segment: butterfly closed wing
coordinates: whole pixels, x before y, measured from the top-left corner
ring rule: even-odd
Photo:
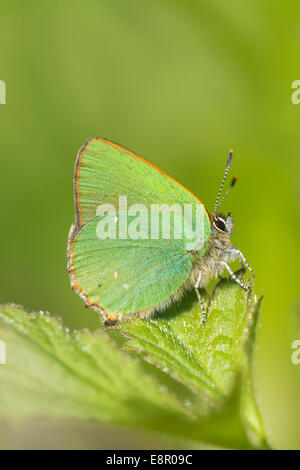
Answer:
[[[86,305],[94,308],[103,314],[105,319],[113,321],[121,317],[137,314],[141,316],[147,316],[153,311],[166,307],[172,300],[180,297],[186,287],[190,287],[189,281],[193,267],[194,250],[188,247],[185,233],[180,237],[165,238],[160,230],[151,237],[151,207],[162,207],[161,215],[175,204],[183,214],[184,206],[200,206],[202,225],[202,240],[196,251],[199,256],[207,251],[207,244],[211,234],[211,225],[210,218],[202,202],[185,188],[161,170],[123,147],[101,138],[91,137],[81,148],[77,156],[74,179],[75,207],[75,223],[71,228],[68,244],[68,268],[70,275],[72,288],[82,297]],[[144,237],[119,236],[121,221],[127,216],[127,225],[135,219],[129,208],[137,204],[141,207],[139,220],[145,223]],[[113,218],[115,226],[112,237],[99,237],[99,228],[108,214]],[[178,219],[174,215],[170,220],[172,234],[178,227]],[[126,209],[120,207],[120,197],[126,197]],[[105,212],[99,212],[99,208],[106,208]]]

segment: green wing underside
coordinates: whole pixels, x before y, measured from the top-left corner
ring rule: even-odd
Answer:
[[[92,138],[82,147],[77,160],[75,175],[76,233],[70,240],[72,256],[70,266],[73,272],[73,282],[79,292],[83,293],[89,304],[99,306],[114,318],[122,314],[130,314],[152,309],[168,299],[180,289],[189,276],[192,268],[192,259],[185,239],[163,239],[160,232],[159,239],[100,239],[95,235],[99,219],[97,211],[99,205],[108,204],[118,208],[119,196],[126,196],[128,207],[134,204],[143,204],[149,211],[152,204],[165,204],[169,206],[176,204],[183,208],[185,204],[201,205],[204,229],[202,236],[202,247],[199,253],[204,253],[211,229],[209,217],[202,203],[178,183],[142,159],[123,148],[98,138]]]
[[[81,213],[81,226],[95,217],[98,205],[107,203],[117,205],[119,196],[126,195],[128,200],[128,205],[135,204],[159,204],[163,203],[171,205],[175,203],[184,204],[202,204],[196,197],[175,181],[138,157],[134,156],[121,147],[117,148],[104,141],[91,139],[87,146],[82,150],[83,155],[77,176],[79,193],[78,197]]]
[[[124,314],[136,313],[154,308],[172,296],[184,283],[188,277],[192,268],[191,255],[186,251],[182,240],[125,240],[111,239],[101,240],[97,238],[96,231],[99,217],[84,226],[75,237],[73,245],[73,259],[76,281],[86,296],[114,317]]]

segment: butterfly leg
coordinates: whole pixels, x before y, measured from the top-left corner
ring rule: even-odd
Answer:
[[[201,271],[198,276],[197,281],[195,285],[195,289],[198,299],[202,311],[202,315],[201,324],[204,325],[206,321],[206,310],[205,305],[202,298],[199,290],[201,279]]]
[[[246,267],[250,272],[253,278],[255,278],[255,275],[252,269],[248,263],[245,257],[241,251],[236,247],[233,247],[235,248],[231,251],[236,254],[239,259],[240,262],[243,268],[246,266]]]
[[[228,272],[230,275],[231,279],[232,279],[236,282],[243,288],[248,291],[249,288],[237,277],[227,263],[223,261],[220,261],[219,263],[226,268]]]

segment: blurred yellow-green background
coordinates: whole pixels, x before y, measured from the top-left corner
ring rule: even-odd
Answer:
[[[75,156],[82,143],[91,135],[106,137],[140,154],[170,174],[196,194],[212,210],[229,148],[235,148],[233,171],[239,174],[239,182],[224,207],[232,211],[236,224],[233,240],[245,254],[256,274],[256,293],[264,295],[256,357],[256,392],[270,443],[277,448],[300,448],[300,365],[291,364],[292,342],[300,337],[294,317],[299,297],[300,157],[300,106],[291,103],[292,82],[300,78],[300,5],[298,1],[262,0],[187,0],[8,0],[2,0],[0,23],[0,79],[6,82],[6,105],[0,105],[0,165],[1,171],[0,224],[0,301],[21,304],[29,311],[42,309],[61,316],[70,328],[97,328],[99,320],[95,311],[85,309],[80,298],[71,292],[66,267],[66,247],[68,231],[74,219],[72,181]],[[133,435],[72,425],[67,433],[63,425],[32,423],[29,428],[11,429],[10,424],[1,422],[0,448],[40,446],[107,447],[147,445]]]

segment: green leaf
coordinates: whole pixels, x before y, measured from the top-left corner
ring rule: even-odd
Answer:
[[[107,422],[113,422],[137,425],[138,420],[152,421],[152,413],[158,418],[162,412],[175,416],[188,418],[190,414],[180,403],[165,394],[161,394],[157,386],[150,377],[142,374],[137,363],[131,360],[114,346],[111,340],[102,332],[92,334],[86,331],[69,333],[57,318],[40,313],[26,314],[21,308],[11,305],[5,305],[0,308],[0,336],[7,346],[7,364],[0,368],[1,380],[0,409],[2,414],[19,415],[43,414],[65,416],[88,419],[92,418]]]
[[[139,319],[123,324],[118,328],[128,337],[127,350],[137,352],[140,357],[159,368],[190,389],[194,394],[192,406],[195,413],[208,414],[217,407],[225,407],[233,395],[239,404],[239,412],[240,424],[248,436],[259,447],[267,447],[262,421],[255,401],[253,379],[253,353],[256,335],[256,328],[261,300],[243,290],[234,282],[228,279],[222,279],[214,290],[211,300],[207,298],[208,310],[208,318],[205,326],[201,325],[201,311],[196,297],[191,295],[183,300],[180,305],[174,306],[166,312],[156,315],[152,320],[144,321]],[[220,432],[215,429],[215,436]]]
[[[0,340],[5,341],[7,364],[0,366],[0,415],[11,417],[43,416],[98,420],[105,423],[149,430],[188,440],[233,448],[261,448],[266,446],[262,424],[253,396],[252,365],[253,348],[259,304],[253,296],[247,300],[243,291],[231,281],[222,281],[215,290],[208,312],[208,320],[205,326],[201,326],[199,308],[192,294],[163,314],[149,320],[134,319],[126,324],[93,333],[87,331],[71,332],[64,328],[60,320],[47,314],[39,313],[26,314],[20,306],[4,305],[0,308]],[[119,344],[126,334],[125,350]]]

